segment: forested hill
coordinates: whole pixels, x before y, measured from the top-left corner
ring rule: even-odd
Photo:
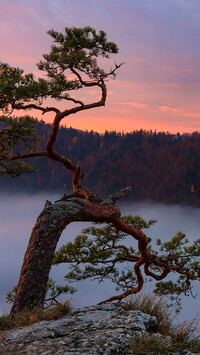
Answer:
[[[191,134],[176,135],[163,132],[159,133],[143,130],[126,133],[106,132],[102,134],[94,132],[84,132],[70,128],[61,127],[56,145],[56,149],[63,154],[78,162],[85,172],[84,185],[94,190],[97,194],[104,196],[123,187],[132,186],[134,191],[128,197],[135,201],[142,200],[150,200],[168,203],[175,203],[187,205],[200,206],[200,133],[196,132]],[[9,192],[20,191],[25,192],[29,191],[34,192],[49,191],[63,193],[71,192],[70,173],[57,163],[45,158],[38,158],[31,161],[38,171],[15,178],[6,176],[0,177],[0,192],[4,191]],[[42,138],[38,146],[43,149],[44,143],[50,132],[50,126],[41,121],[37,123],[39,134]]]

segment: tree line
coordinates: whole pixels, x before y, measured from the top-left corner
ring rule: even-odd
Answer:
[[[92,131],[82,131],[61,126],[59,130],[58,139],[55,145],[57,150],[62,154],[71,157],[80,164],[81,168],[85,171],[85,184],[101,195],[107,195],[126,186],[131,186],[134,190],[128,195],[129,200],[137,201],[142,200],[149,200],[166,203],[172,203],[200,207],[200,154],[200,133],[171,134],[167,132],[162,132],[139,130],[127,133],[113,131],[102,134]],[[26,173],[16,178],[1,176],[0,191],[40,192],[49,191],[61,193],[69,193],[71,188],[71,177],[58,162],[39,157],[32,160],[32,164],[35,170],[32,174]],[[51,125],[44,122],[36,120],[37,134],[41,138],[37,144],[39,149],[43,149],[51,130]]]

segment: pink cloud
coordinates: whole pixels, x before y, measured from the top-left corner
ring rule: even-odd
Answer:
[[[36,78],[42,77],[35,64],[41,59],[43,53],[48,53],[51,39],[45,32],[50,28],[60,31],[66,26],[74,26],[81,27],[89,24],[97,29],[104,29],[108,34],[108,39],[116,42],[119,46],[119,54],[112,56],[109,60],[104,59],[99,63],[109,69],[114,66],[114,62],[126,62],[118,71],[117,78],[106,83],[108,88],[108,99],[105,108],[80,113],[76,120],[74,116],[65,122],[70,125],[87,129],[112,129],[128,131],[138,128],[159,129],[173,131],[177,128],[192,130],[192,125],[198,126],[200,107],[198,107],[200,89],[199,80],[200,72],[198,68],[199,58],[199,21],[193,24],[187,12],[187,22],[182,21],[182,15],[172,3],[186,4],[195,18],[198,14],[188,0],[172,0],[165,8],[171,11],[166,11],[158,0],[156,10],[147,1],[143,0],[139,2],[125,0],[123,4],[114,0],[107,1],[103,0],[79,2],[45,0],[23,1],[6,0],[1,6],[0,23],[1,60],[24,69],[26,73],[34,72]],[[70,93],[83,101],[88,102],[95,100],[95,96],[99,97],[98,91],[89,89]],[[41,117],[48,121],[48,114]],[[39,116],[37,111],[32,115]],[[67,106],[61,102],[56,104]],[[75,79],[69,76],[69,80]],[[90,7],[89,13],[88,10],[88,3]],[[120,22],[120,26],[115,25]]]
[[[159,106],[158,108],[161,112],[165,112],[170,110],[170,107],[162,105],[163,106]]]
[[[161,106],[158,106],[158,110],[161,112],[167,112],[178,113],[182,113],[183,111],[184,110],[168,106],[163,105],[159,105]]]
[[[198,112],[184,112],[184,114],[187,118],[188,117],[200,118],[200,111]]]
[[[171,111],[177,113],[182,113],[183,111],[183,110],[175,108],[172,108]]]
[[[128,105],[129,107],[138,108],[136,109],[141,109],[149,107],[149,105],[143,103],[135,102],[125,102],[120,104]]]

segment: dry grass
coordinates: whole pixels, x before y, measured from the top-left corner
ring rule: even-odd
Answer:
[[[160,339],[152,338],[148,335],[144,335],[143,337],[138,337],[140,336],[135,337],[131,340],[130,345],[132,352],[132,354],[143,355],[152,355],[161,354],[159,355],[169,354],[169,351],[173,351],[174,349],[170,348],[165,339]]]
[[[200,338],[196,339],[192,336],[196,330],[197,324],[197,320],[185,322],[177,326],[174,323],[173,309],[167,305],[166,299],[164,298],[155,297],[155,295],[138,295],[131,299],[125,304],[126,309],[133,310],[138,310],[156,317],[158,322],[158,332],[163,335],[171,337],[171,345],[166,338],[158,337],[153,337],[149,334],[142,337],[134,337],[130,342],[132,354],[143,355],[161,355],[168,354],[171,352],[180,352],[186,349],[194,353],[200,353]],[[46,320],[57,319],[65,315],[70,314],[72,310],[72,306],[70,302],[65,302],[67,303],[59,304],[43,311],[36,309],[28,312],[28,311],[21,312],[12,317],[9,315],[0,316],[0,330],[3,331],[32,324],[42,320]]]
[[[136,337],[131,340],[131,345],[132,353],[140,355],[162,354],[166,354],[170,352],[180,352],[187,349],[188,350],[195,353],[200,351],[200,339],[198,338],[194,339],[194,335],[197,329],[197,319],[190,321],[185,322],[178,325],[174,323],[175,319],[174,315],[173,308],[168,306],[166,299],[161,297],[156,297],[150,294],[151,295],[137,295],[136,297],[132,297],[127,304],[125,308],[132,310],[138,310],[156,317],[158,322],[158,333],[166,336],[170,336],[172,340],[170,345],[166,342],[165,338],[161,338],[151,337],[151,335],[146,335],[142,337]]]
[[[130,341],[130,345],[132,353],[132,354],[143,355],[161,355],[175,353],[182,353],[182,351],[187,350],[193,353],[199,353],[200,351],[200,342],[198,339],[194,339],[189,341],[179,341],[177,342],[172,339],[172,341],[170,345],[165,338],[160,338],[152,337],[149,335],[145,335],[142,337],[138,337],[140,336],[135,337]]]
[[[64,303],[60,303],[48,309],[44,310],[38,309],[34,309],[31,311],[25,311],[17,313],[13,316],[8,315],[4,315],[0,317],[0,331],[4,331],[7,330],[24,326],[30,325],[39,321],[46,320],[58,319],[63,316],[71,313],[72,309],[72,304],[68,301]]]
[[[126,309],[131,310],[139,310],[152,316],[154,316],[157,318],[158,326],[158,332],[162,334],[163,335],[169,335],[174,328],[173,322],[174,320],[173,314],[173,310],[172,308],[168,306],[166,298],[162,297],[157,297],[153,294],[146,294],[148,295],[142,294],[144,295],[137,295],[133,297],[129,298],[131,299],[126,303]]]

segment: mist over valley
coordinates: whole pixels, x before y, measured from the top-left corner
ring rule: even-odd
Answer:
[[[58,138],[55,145],[56,151],[72,160],[74,163],[78,163],[84,172],[84,185],[90,188],[99,196],[106,196],[125,187],[129,186],[133,189],[126,197],[126,201],[133,202],[147,200],[164,203],[186,205],[200,207],[200,189],[199,185],[200,177],[200,133],[196,132],[189,134],[173,134],[162,132],[140,130],[127,133],[113,131],[102,134],[92,131],[82,131],[62,126],[59,130]],[[6,192],[23,193],[71,193],[71,173],[64,168],[60,163],[42,156],[27,161],[34,167],[35,172],[23,174],[15,178],[7,175],[1,176],[0,193]],[[37,145],[38,150],[43,150],[51,131],[52,126],[36,119],[36,126],[40,139]]]

